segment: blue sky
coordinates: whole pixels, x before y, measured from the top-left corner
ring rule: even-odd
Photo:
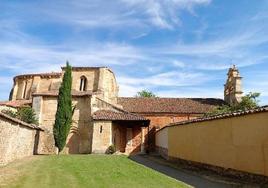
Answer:
[[[243,86],[245,93],[250,91],[262,93],[261,104],[268,104],[268,0],[255,1],[251,0],[161,0],[117,0],[111,1],[97,0],[48,0],[44,1],[36,0],[0,0],[0,85],[0,100],[7,100],[12,84],[12,79],[16,74],[59,71],[68,59],[73,66],[108,66],[115,72],[120,88],[120,96],[132,96],[142,89],[147,89],[163,97],[212,97],[223,98],[223,84],[225,83],[227,70],[233,64],[237,64],[243,77]]]

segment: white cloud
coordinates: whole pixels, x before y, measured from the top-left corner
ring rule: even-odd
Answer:
[[[67,59],[74,65],[81,66],[97,66],[118,65],[125,66],[133,63],[144,58],[142,54],[140,54],[138,50],[128,45],[107,43],[101,44],[95,43],[90,46],[83,47],[77,46],[67,49],[61,49],[65,45],[59,46],[49,46],[33,44],[29,44],[26,46],[22,44],[0,44],[0,61],[1,65],[0,70],[7,69],[11,70],[15,72],[29,72],[29,71],[33,72],[58,70],[60,69],[60,65],[64,64]]]
[[[175,26],[181,24],[180,17],[179,19],[178,12],[181,10],[187,10],[193,13],[193,8],[196,6],[204,5],[208,5],[211,1],[212,0],[165,0],[167,1],[159,0],[122,0],[120,1],[124,3],[127,5],[148,16],[151,23],[156,26],[163,28],[171,29]]]
[[[172,62],[175,67],[184,68],[185,67],[185,63],[181,61],[177,60],[175,60]]]
[[[199,98],[219,98],[223,99],[223,88],[213,87],[201,88],[197,86],[198,87],[187,87],[179,89],[173,90],[168,90],[156,91],[156,95],[162,97],[176,97]]]
[[[147,89],[152,88],[160,87],[161,86],[170,87],[175,86],[173,87],[186,86],[191,86],[206,82],[207,81],[212,78],[205,76],[201,73],[187,72],[175,71],[171,71],[173,72],[166,72],[154,75],[144,77],[140,78],[135,77],[123,76],[118,75],[118,81],[119,85],[130,85],[128,86],[147,88]]]
[[[89,0],[75,0],[63,1],[65,0],[51,1],[49,0],[44,3],[40,2],[18,3],[8,7],[11,9],[24,16],[27,15],[30,20],[34,20],[37,22],[55,22],[63,24],[70,24],[85,28],[122,27],[120,28],[129,27],[135,28],[138,27],[146,27],[149,25],[161,28],[170,29],[181,24],[180,18],[178,13],[183,10],[193,13],[194,7],[198,6],[207,5],[212,1],[210,0],[136,0],[119,0],[111,1]]]

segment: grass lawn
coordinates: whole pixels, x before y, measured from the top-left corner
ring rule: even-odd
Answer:
[[[0,167],[0,187],[23,187],[27,188],[34,187],[38,188],[45,187],[90,187],[94,188],[99,187],[111,187],[115,188],[126,187],[128,188],[133,187],[150,187],[154,188],[161,187],[186,187],[186,185],[178,181],[141,165],[132,161],[125,156],[105,155],[63,155],[59,156],[36,156],[18,161],[12,163],[4,167]]]

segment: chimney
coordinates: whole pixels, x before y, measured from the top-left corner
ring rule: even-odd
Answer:
[[[227,75],[228,77],[224,86],[224,100],[230,105],[235,105],[241,102],[242,94],[243,94],[242,89],[242,78],[240,75],[238,70],[234,64],[229,70]]]

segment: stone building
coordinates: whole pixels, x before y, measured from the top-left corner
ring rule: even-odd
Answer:
[[[211,98],[130,98],[118,97],[119,90],[114,73],[108,67],[72,67],[72,99],[73,103],[76,107],[73,117],[73,123],[64,152],[69,153],[104,153],[110,145],[114,145],[117,151],[130,154],[140,152],[144,152],[146,148],[154,149],[154,134],[156,130],[171,123],[197,118],[210,111],[217,106],[225,104],[224,100]],[[38,153],[51,153],[55,152],[53,135],[52,133],[57,105],[58,92],[65,69],[63,66],[62,72],[55,73],[33,74],[21,75],[14,77],[14,85],[10,95],[10,101],[0,103],[0,105],[19,107],[25,105],[30,105],[35,111],[38,117],[40,126],[44,129],[46,134],[41,134]],[[237,69],[234,67],[229,70],[228,77],[229,81],[225,87],[225,101],[231,104],[236,100],[239,101],[241,80]],[[227,92],[226,88],[235,88],[235,92]]]

